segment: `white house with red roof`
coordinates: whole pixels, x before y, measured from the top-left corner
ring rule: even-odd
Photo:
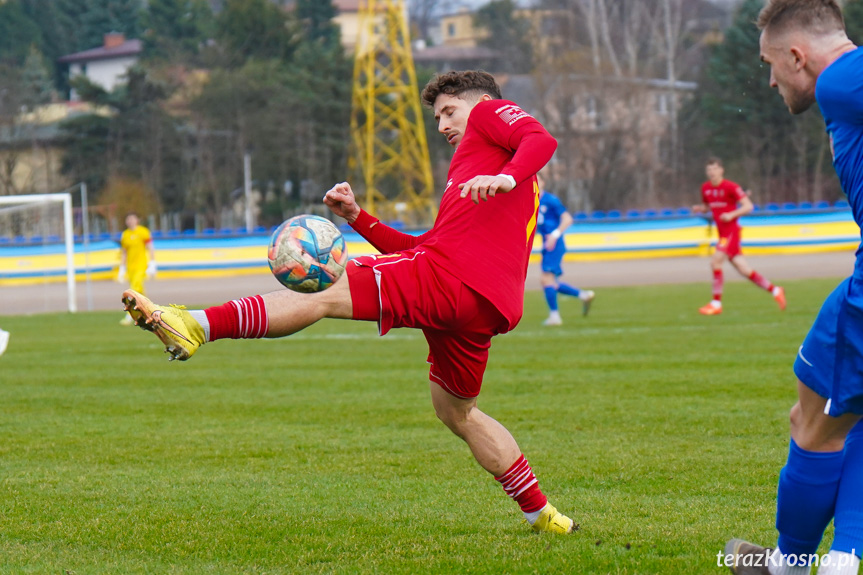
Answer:
[[[124,82],[124,78],[129,68],[135,64],[138,60],[143,48],[141,40],[137,39],[126,39],[123,34],[117,33],[104,34],[104,46],[67,55],[58,59],[59,63],[69,64],[69,80],[77,76],[84,75],[93,83],[102,87],[107,91],[111,91],[119,84]],[[78,99],[73,89],[69,98],[74,101]]]

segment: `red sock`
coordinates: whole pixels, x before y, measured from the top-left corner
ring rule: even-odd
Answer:
[[[236,339],[255,339],[264,337],[268,330],[268,317],[263,299],[260,295],[227,302],[220,306],[212,307],[205,310],[210,326],[210,341],[227,338]]]
[[[753,270],[748,277],[748,279],[760,287],[770,292],[772,292],[775,286],[768,280],[762,276],[757,272]]]
[[[722,294],[723,290],[723,272],[720,268],[719,270],[713,270],[713,299],[717,301],[721,301]]]
[[[505,492],[517,502],[523,512],[528,513],[539,511],[547,505],[547,498],[541,491],[536,478],[523,453],[514,464],[500,477],[495,477],[501,484]]]

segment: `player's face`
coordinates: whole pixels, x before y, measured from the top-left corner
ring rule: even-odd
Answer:
[[[806,62],[806,44],[805,39],[791,31],[772,37],[765,29],[760,36],[760,44],[761,60],[770,66],[770,74],[769,85],[778,90],[790,112],[795,115],[803,112],[810,108],[815,102],[815,82],[805,68]]]
[[[724,176],[724,168],[718,164],[713,163],[707,165],[705,170],[707,178],[715,185],[721,182]]]
[[[446,94],[441,94],[437,96],[434,105],[434,109],[435,119],[438,124],[438,131],[446,137],[447,141],[453,148],[457,147],[463,137],[469,115],[471,111],[477,102],[470,102],[459,97]]]
[[[128,215],[125,221],[127,228],[132,229],[133,229],[138,226],[139,221],[136,215]]]

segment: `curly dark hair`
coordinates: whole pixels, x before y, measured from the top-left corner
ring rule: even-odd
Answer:
[[[442,74],[435,75],[424,88],[421,97],[422,103],[429,108],[433,108],[435,101],[440,94],[445,94],[467,99],[478,99],[486,93],[494,99],[502,99],[500,88],[492,75],[482,70],[467,70],[465,71],[452,71]]]

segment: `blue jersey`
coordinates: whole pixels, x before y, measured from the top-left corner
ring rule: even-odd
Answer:
[[[859,48],[841,56],[824,70],[817,80],[816,89],[816,99],[824,117],[833,155],[833,162],[843,190],[847,196],[856,223],[863,228],[863,49]],[[863,278],[863,242],[857,251],[857,260],[853,276]]]
[[[567,211],[562,202],[554,195],[543,190],[540,197],[540,202],[537,219],[537,230],[543,237],[551,233],[559,227],[562,215]]]

